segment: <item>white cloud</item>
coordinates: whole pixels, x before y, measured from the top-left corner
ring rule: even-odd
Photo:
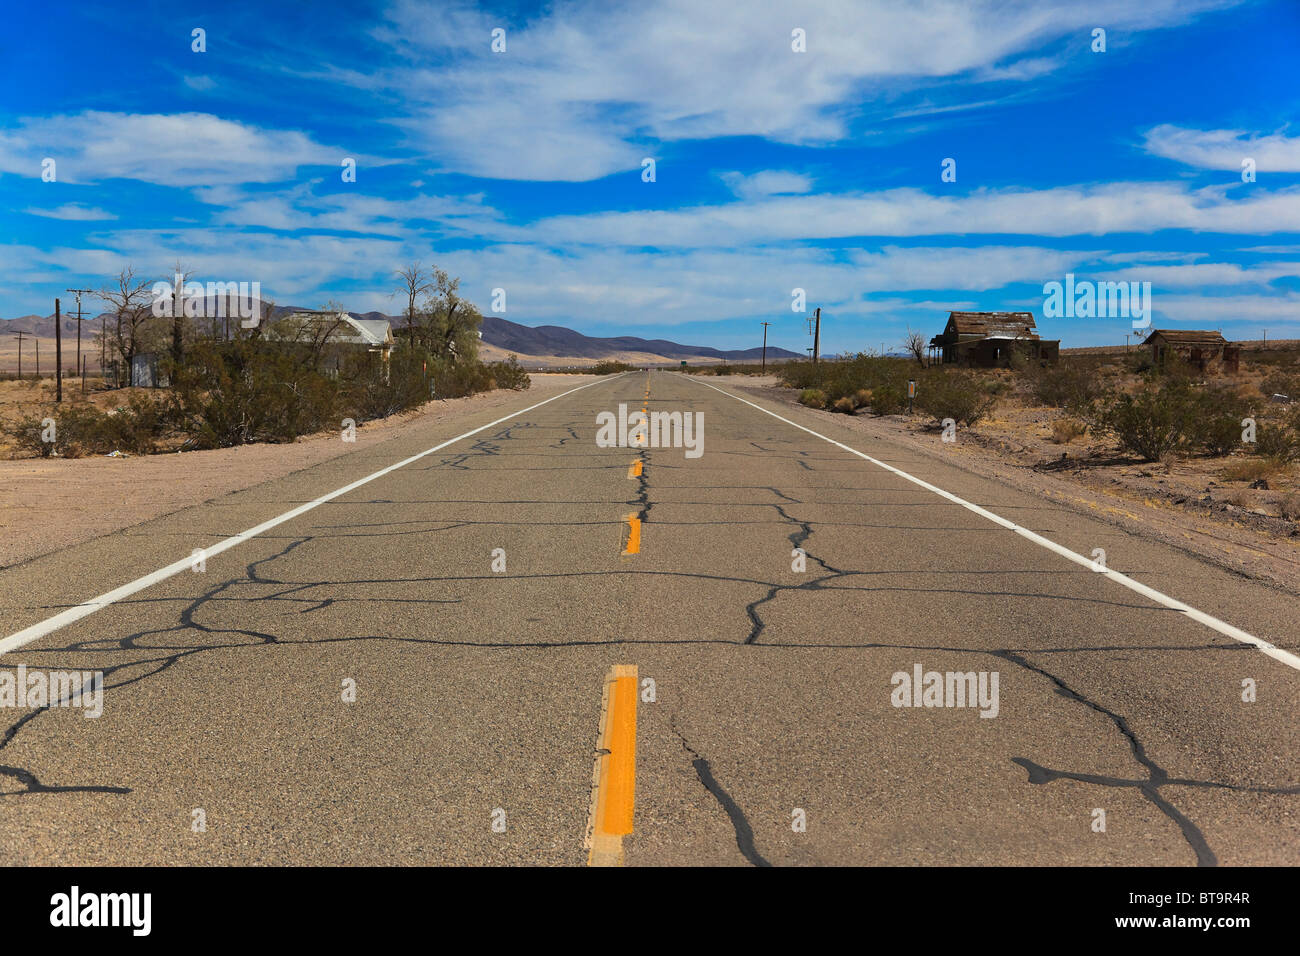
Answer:
[[[1170,288],[1196,288],[1201,289],[1219,286],[1252,285],[1265,285],[1280,278],[1300,276],[1300,262],[1271,262],[1248,266],[1225,262],[1206,262],[1202,263],[1162,266],[1140,265],[1119,270],[1085,276],[1090,279],[1113,281],[1150,281],[1154,290]]]
[[[1019,282],[1041,284],[1079,267],[1080,263],[1094,257],[1094,253],[1029,246],[937,247],[898,247],[888,246],[878,252],[853,250],[847,255],[854,268],[854,279],[864,293],[897,291],[948,290],[989,291]]]
[[[1284,325],[1300,327],[1300,295],[1290,294],[1283,296],[1182,296],[1176,297],[1155,295],[1153,290],[1152,304],[1157,318],[1166,318],[1188,324],[1201,322],[1201,327],[1211,327],[1244,321],[1270,321],[1280,328]]]
[[[726,172],[720,177],[734,194],[743,199],[749,199],[773,195],[806,194],[812,190],[812,180],[807,176],[789,171],[765,170],[749,175],[738,172]]]
[[[398,0],[375,36],[409,58],[410,65],[363,75],[355,71],[334,77],[370,89],[398,89],[420,105],[400,124],[448,169],[480,176],[514,179],[582,181],[636,168],[649,142],[750,135],[788,144],[826,144],[847,136],[851,115],[881,106],[896,111],[898,92],[941,87],[945,97],[961,96],[959,79],[1021,83],[1040,78],[1071,58],[1032,55],[1058,42],[1085,55],[1091,27],[1103,22],[1117,36],[1184,23],[1205,11],[1236,5],[1240,0],[1099,0],[1085,6],[1024,0],[935,0],[922,4],[880,0],[813,6],[766,0],[731,3],[676,0],[651,4],[610,5],[600,0],[562,0],[529,22],[517,24],[469,9]],[[506,28],[506,52],[490,52],[491,30]],[[791,52],[791,30],[806,31],[807,53]]]
[[[1258,235],[1295,231],[1300,223],[1300,186],[1274,191],[1251,191],[1242,199],[1230,199],[1226,186],[1192,190],[1183,185],[1130,182],[1093,186],[1067,186],[1045,189],[980,189],[963,196],[937,196],[912,187],[866,193],[773,197],[752,201],[677,209],[596,213],[543,219],[527,227],[503,227],[493,233],[497,238],[562,243],[586,243],[668,247],[724,247],[765,242],[862,237],[997,234],[1052,236],[1101,235],[1178,229]]]
[[[1300,172],[1300,137],[1289,137],[1281,133],[1253,134],[1238,130],[1195,130],[1164,124],[1153,128],[1144,135],[1144,147],[1147,152],[1199,168],[1241,171],[1244,158],[1255,159],[1257,175],[1272,172]]]
[[[619,170],[638,170],[646,151],[611,135],[595,110],[544,102],[518,102],[509,90],[493,93],[484,90],[484,99],[427,109],[412,118],[395,121],[418,143],[423,143],[432,157],[449,167],[494,180],[589,181]]]
[[[207,204],[225,207],[214,216],[214,223],[224,226],[255,226],[285,231],[322,230],[369,233],[396,237],[432,233],[475,234],[502,219],[498,211],[484,204],[482,195],[448,196],[419,195],[405,199],[391,199],[355,192],[315,194],[311,190],[315,183],[305,183],[270,194],[230,186],[206,187],[194,191],[196,197]]]
[[[1199,259],[1206,257],[1209,253],[1166,250],[1162,251],[1130,252],[1114,253],[1100,257],[1102,261],[1114,263],[1144,263],[1167,264],[1175,265],[1192,263]]]
[[[1003,66],[990,67],[981,71],[978,75],[981,80],[1010,80],[1023,81],[1037,78],[1061,68],[1065,58],[1034,57],[1014,61]]]
[[[69,203],[50,209],[43,209],[34,207],[25,209],[25,213],[41,217],[63,220],[84,221],[115,220],[118,216],[96,207],[89,207],[75,203]]]
[[[202,113],[141,114],[86,111],[79,114],[23,119],[0,138],[0,171],[39,178],[44,156],[56,159],[58,182],[86,183],[121,177],[172,186],[201,186],[217,184],[277,182],[291,178],[302,165],[325,165],[337,167],[345,155],[357,155],[321,146],[299,131],[268,130]]]

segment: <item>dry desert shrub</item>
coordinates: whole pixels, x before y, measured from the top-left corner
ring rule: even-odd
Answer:
[[[825,408],[827,401],[826,393],[820,389],[810,388],[804,388],[801,393],[799,400],[801,404],[812,408],[816,408],[820,409]]]
[[[1051,426],[1052,436],[1052,441],[1059,444],[1068,444],[1086,433],[1087,427],[1084,422],[1071,418],[1063,418],[1053,421]]]
[[[1223,479],[1227,481],[1233,481],[1254,482],[1262,479],[1266,480],[1283,471],[1285,466],[1277,462],[1266,459],[1254,458],[1244,458],[1232,462],[1225,468],[1222,474]]]
[[[966,427],[975,425],[992,411],[996,399],[977,375],[966,370],[937,367],[926,370],[918,384],[915,402],[917,407],[938,422],[949,418]]]

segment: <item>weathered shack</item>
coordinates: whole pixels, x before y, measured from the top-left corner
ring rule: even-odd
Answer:
[[[1038,334],[1033,314],[1029,312],[966,312],[952,311],[942,334],[933,337],[930,342],[932,360],[946,364],[982,367],[1006,366],[1014,353],[1028,360],[1038,362],[1055,362],[1059,355],[1059,340],[1042,340]]]
[[[1220,332],[1213,330],[1185,330],[1157,329],[1152,331],[1142,344],[1151,350],[1153,363],[1160,364],[1177,357],[1195,367],[1201,372],[1238,372],[1240,365],[1240,346],[1227,342]]]

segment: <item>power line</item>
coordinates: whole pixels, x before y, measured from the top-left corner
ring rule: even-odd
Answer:
[[[82,300],[82,294],[96,294],[96,290],[84,289],[68,289],[64,291],[75,294],[77,305],[76,315],[77,325],[77,344],[76,348],[77,360],[77,369],[81,370],[81,332],[83,319]],[[84,391],[84,374],[83,376],[83,393]]]

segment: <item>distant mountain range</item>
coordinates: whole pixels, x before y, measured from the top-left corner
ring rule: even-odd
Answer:
[[[762,355],[762,348],[725,350],[708,347],[684,345],[666,339],[647,339],[635,336],[591,337],[564,327],[550,325],[531,327],[486,314],[481,327],[483,342],[491,348],[484,350],[493,358],[497,352],[518,354],[522,360],[569,359],[596,361],[604,359],[622,359],[634,362],[696,360],[729,361],[757,361]],[[0,335],[19,330],[40,337],[54,338],[54,316],[27,315],[11,319],[0,319]],[[349,313],[359,319],[388,319],[396,330],[405,325],[405,317],[387,315],[377,312]],[[97,332],[101,321],[113,318],[107,312],[85,319],[82,331],[83,340]],[[791,351],[769,346],[766,353],[769,360],[793,359],[805,357]],[[77,322],[63,314],[63,335],[75,337]],[[277,306],[274,311],[278,317],[301,307]]]
[[[33,314],[6,320],[0,318],[0,336],[13,331],[21,331],[35,336],[53,338],[55,334],[53,314],[44,317]],[[99,330],[99,320],[88,315],[83,323],[83,339]],[[65,312],[62,317],[63,334],[75,336],[77,323],[75,319],[69,318]]]

